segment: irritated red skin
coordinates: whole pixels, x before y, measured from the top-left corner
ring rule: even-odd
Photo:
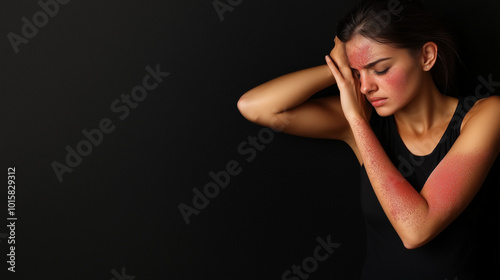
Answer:
[[[398,94],[395,96],[397,96],[401,94],[405,91],[405,87],[407,84],[407,79],[406,74],[404,70],[397,67],[392,67],[387,74],[386,79],[387,83],[392,87],[392,91],[390,92],[394,92]]]
[[[363,94],[370,100],[388,99],[384,102],[379,102],[376,110],[379,115],[384,116],[394,115],[398,111],[404,115],[403,109],[415,93],[426,93],[428,98],[436,99],[439,93],[432,83],[431,76],[427,73],[428,65],[415,64],[415,59],[403,49],[388,50],[386,46],[379,46],[362,37],[356,37],[344,45],[350,67],[355,69],[354,73],[359,77],[360,88],[354,91],[352,82],[339,71],[338,67],[344,67],[341,55],[333,51],[337,65],[327,58],[327,63],[340,89],[342,108],[354,137],[355,145],[349,143],[365,168],[373,189],[387,217],[403,242],[404,246],[409,249],[419,247],[431,240],[444,229],[466,208],[480,188],[496,157],[499,153],[500,133],[500,116],[497,109],[500,104],[500,100],[494,98],[482,104],[489,104],[470,111],[475,111],[468,119],[467,126],[445,157],[437,166],[419,192],[403,177],[390,160],[375,135],[368,122],[366,112],[357,107],[361,96],[349,96]],[[407,111],[419,123],[416,112],[432,121],[422,104],[417,104],[412,113]],[[432,63],[432,57],[425,56],[426,61]],[[433,51],[431,44],[426,49]]]
[[[388,217],[396,222],[402,220],[408,220],[406,212],[410,211],[420,204],[424,202],[422,198],[419,194],[398,171],[389,159],[370,127],[365,121],[358,120],[351,125],[357,143],[364,162],[366,171],[376,194]]]
[[[349,66],[356,70],[361,86],[360,90],[367,98],[378,99],[386,99],[386,103],[380,107],[375,107],[380,116],[386,116],[394,114],[396,110],[400,109],[407,105],[410,95],[414,93],[421,84],[413,82],[420,77],[420,71],[416,71],[413,63],[406,63],[407,59],[412,59],[411,54],[396,48],[393,52],[385,50],[381,51],[380,45],[371,41],[357,38],[348,42],[349,46],[346,50]],[[381,58],[382,62],[372,64]],[[377,74],[377,72],[383,72],[383,74]]]
[[[474,183],[473,167],[479,166],[487,161],[488,155],[479,153],[470,155],[454,154],[448,156],[443,159],[442,164],[431,174],[425,185],[436,186],[433,191],[427,198],[427,202],[430,207],[429,215],[443,219],[449,218],[450,209],[455,210],[463,211],[467,205],[463,203],[461,198],[468,195],[465,193],[466,189],[460,187]]]
[[[357,145],[364,160],[364,165],[373,188],[387,216],[403,241],[408,236],[417,236],[421,235],[431,239],[442,230],[467,207],[471,199],[465,199],[474,196],[467,193],[474,189],[467,186],[482,184],[475,180],[471,170],[484,162],[488,155],[479,153],[466,155],[453,153],[446,156],[430,176],[420,193],[402,176],[389,159],[366,120],[356,119],[351,125]]]
[[[361,69],[362,68],[366,65],[371,62],[372,54],[372,46],[369,44],[364,44],[358,49],[357,49],[355,54],[348,57],[351,63],[351,66],[357,69]]]

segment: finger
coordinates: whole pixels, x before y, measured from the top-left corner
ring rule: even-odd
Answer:
[[[349,66],[349,62],[345,53],[345,51],[340,51],[336,53],[335,54],[333,58],[332,58],[337,66],[337,68],[345,79],[350,81],[353,77],[353,75],[351,67]]]
[[[339,46],[338,44],[336,50],[334,50],[334,55],[332,58],[335,62],[338,68],[338,69],[346,80],[348,79],[350,80],[353,76],[352,69],[350,68],[348,58],[346,53],[345,46],[342,42],[339,42]]]
[[[328,66],[334,77],[337,83],[337,84],[342,83],[344,79],[343,78],[342,74],[338,69],[333,60],[329,55],[326,55],[325,58],[326,61]]]
[[[353,71],[352,70],[348,64],[347,62],[337,62],[338,68],[345,80],[349,80],[350,81],[354,79]]]
[[[335,36],[334,41],[335,44],[342,43],[340,39],[339,40],[338,36]]]

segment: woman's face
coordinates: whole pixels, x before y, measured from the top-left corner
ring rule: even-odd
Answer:
[[[419,60],[417,56],[411,54],[409,50],[405,49],[395,48],[388,45],[378,43],[359,35],[357,35],[345,44],[348,60],[353,72],[360,80],[360,89],[367,99],[373,106],[380,116],[389,116],[402,109],[415,97],[422,87],[422,79],[425,72],[419,65]]]

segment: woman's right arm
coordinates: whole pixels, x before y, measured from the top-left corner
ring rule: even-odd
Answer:
[[[347,140],[351,133],[349,125],[343,114],[339,96],[335,96],[308,100],[315,93],[327,87],[335,84],[335,80],[327,65],[322,65],[292,73],[279,77],[261,85],[245,93],[238,102],[238,108],[243,116],[250,121],[286,133],[305,137],[331,139]]]

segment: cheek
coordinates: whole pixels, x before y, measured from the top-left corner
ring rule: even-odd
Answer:
[[[386,86],[385,91],[388,97],[389,97],[396,103],[400,105],[405,103],[409,95],[407,94],[408,90],[408,77],[406,72],[402,69],[396,69],[392,69],[386,74],[385,79]]]
[[[407,84],[407,76],[405,72],[401,69],[393,69],[393,71],[391,71],[387,74],[386,81],[393,94],[400,96],[400,95],[404,94]]]

